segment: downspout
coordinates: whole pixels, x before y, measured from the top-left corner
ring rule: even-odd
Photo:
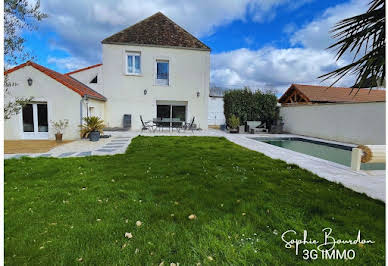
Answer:
[[[80,126],[82,126],[83,116],[83,112],[82,108],[83,102],[83,98],[81,98],[80,103]]]
[[[85,95],[81,98],[80,103],[80,126],[82,126],[83,122],[83,104],[85,101],[87,105],[88,96],[86,95]]]

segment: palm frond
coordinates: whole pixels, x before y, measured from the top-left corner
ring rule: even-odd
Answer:
[[[350,64],[318,77],[324,80],[333,78],[334,82],[330,86],[336,83],[347,74],[351,74],[356,75],[356,79],[355,84],[366,84],[367,79],[376,82],[385,80],[385,0],[373,0],[370,4],[368,11],[366,13],[345,19],[337,23],[331,31],[332,37],[339,40],[335,43],[327,48],[330,49],[337,49],[336,60],[338,60],[343,56],[346,51],[354,53],[353,61]]]

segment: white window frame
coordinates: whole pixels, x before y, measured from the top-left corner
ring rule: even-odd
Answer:
[[[142,75],[142,62],[141,53],[139,52],[130,52],[126,51],[125,54],[125,60],[124,73],[127,75],[135,76],[139,76]],[[132,60],[133,65],[133,69],[135,69],[135,56],[139,56],[140,58],[140,72],[138,73],[132,72],[128,72],[128,56],[133,56],[133,62]]]
[[[47,106],[47,121],[50,121],[49,106],[47,102],[42,102],[39,101],[35,102],[30,102],[27,104],[31,104],[33,108],[33,112],[34,130],[33,132],[24,132],[23,117],[23,112],[21,109],[20,116],[20,120],[22,136],[22,139],[48,139],[49,137],[50,127],[48,124],[48,132],[39,132],[38,127],[38,117],[37,104],[46,104]]]
[[[170,86],[171,82],[170,82],[171,64],[171,60],[170,60],[167,58],[156,58],[155,61],[154,70],[155,68],[155,73],[154,77],[155,85],[160,86]],[[159,62],[163,62],[168,63],[168,78],[167,80],[163,79],[158,79],[157,76],[157,63]]]

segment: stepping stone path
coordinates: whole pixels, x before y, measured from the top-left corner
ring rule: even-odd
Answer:
[[[69,152],[65,153],[62,153],[62,154],[57,157],[59,158],[66,157],[70,157],[68,156],[75,154],[75,152]]]
[[[19,154],[7,156],[5,159],[16,159],[20,158],[24,156],[31,157],[55,157],[59,158],[74,157],[82,157],[96,155],[112,155],[117,153],[121,153],[123,149],[125,151],[126,147],[129,145],[132,138],[128,137],[116,137],[118,138],[113,138],[107,143],[103,146],[98,149],[93,151],[73,152],[65,152],[58,155],[48,153],[28,155],[29,154]]]

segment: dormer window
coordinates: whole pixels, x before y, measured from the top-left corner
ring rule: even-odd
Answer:
[[[156,60],[156,85],[169,85],[169,61],[167,60]]]
[[[126,74],[131,75],[140,75],[141,73],[141,62],[140,53],[126,53]]]

